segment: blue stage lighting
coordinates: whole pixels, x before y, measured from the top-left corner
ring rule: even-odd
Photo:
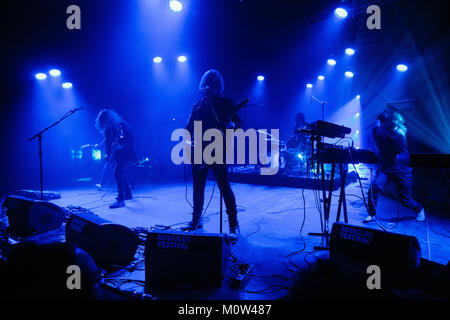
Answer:
[[[49,72],[50,76],[55,77],[57,77],[61,75],[61,71],[57,69],[51,69]]]
[[[72,88],[72,83],[68,82],[66,82],[62,84],[62,86],[64,89],[68,89]]]
[[[307,84],[306,85],[307,88],[311,88],[314,86],[310,83],[309,83]]]
[[[185,56],[179,56],[177,60],[179,61],[177,62],[183,63],[187,61],[187,57]]]
[[[348,11],[343,8],[339,7],[334,10],[334,12],[335,16],[340,19],[345,19],[348,15]]]
[[[323,80],[326,78],[322,75],[319,75],[318,78],[318,80]]]
[[[355,120],[357,118],[361,115],[359,114],[361,113],[357,112],[354,117]]]
[[[357,95],[356,98],[359,99],[360,99],[360,95]]]
[[[41,80],[43,80],[47,78],[47,75],[44,73],[38,73],[35,75],[36,79]]]
[[[408,67],[404,64],[398,64],[396,67],[396,69],[400,72],[404,72],[408,70]]]
[[[347,71],[346,70],[345,75],[347,78],[352,78],[354,75],[354,73],[350,71]]]
[[[158,56],[159,57],[154,57],[153,60],[154,63],[158,63],[162,62],[162,58]]]
[[[170,8],[173,12],[179,12],[181,11],[183,6],[181,2],[177,0],[170,0],[169,4]]]
[[[330,59],[327,60],[327,64],[331,66],[337,65],[336,64],[336,60],[330,58]]]
[[[257,77],[258,82],[259,81],[262,81],[266,78],[264,76],[260,75]]]
[[[304,157],[303,157],[302,153],[298,153],[297,156],[299,159],[303,160]]]
[[[346,48],[345,51],[346,54],[352,56],[350,55],[354,55],[355,51],[354,49],[350,48]]]

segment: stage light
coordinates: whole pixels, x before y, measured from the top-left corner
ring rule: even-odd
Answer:
[[[336,64],[336,60],[330,58],[330,59],[327,60],[327,64],[331,66],[337,65]]]
[[[306,85],[307,88],[311,88],[314,86],[310,83],[309,83],[307,84]]]
[[[44,73],[38,73],[35,75],[36,79],[41,80],[43,80],[47,78],[47,75]]]
[[[101,150],[97,149],[92,149],[92,158],[95,160],[101,160]]]
[[[177,62],[183,63],[187,61],[187,57],[185,56],[179,56],[177,60],[179,61]]]
[[[259,81],[262,81],[266,78],[264,76],[260,75],[257,77],[258,82]]]
[[[347,9],[346,11],[344,8],[339,7],[334,10],[334,14],[337,18],[341,19],[345,19],[348,15]]]
[[[354,73],[350,71],[347,71],[346,70],[345,75],[347,78],[352,78],[354,75]]]
[[[319,75],[318,78],[318,80],[323,80],[326,78],[322,75]]]
[[[72,83],[68,82],[66,82],[62,84],[62,86],[64,89],[68,89],[72,88]]]
[[[408,70],[408,67],[406,65],[402,64],[398,64],[396,67],[396,69],[400,72],[404,72]]]
[[[303,155],[300,153],[298,153],[297,156],[299,159],[303,160]]]
[[[153,60],[154,63],[158,63],[162,62],[162,58],[160,57],[154,57]]]
[[[350,55],[354,55],[355,51],[354,49],[350,48],[346,48],[345,51],[346,54],[352,56]]]
[[[57,77],[61,75],[61,74],[60,70],[56,69],[51,69],[49,72],[50,76],[55,77]]]
[[[356,98],[359,99],[360,99],[360,95],[357,95]]]
[[[169,4],[170,8],[173,12],[179,12],[181,11],[183,6],[181,2],[176,0],[170,0]]]
[[[355,119],[359,117],[361,115],[359,114],[361,113],[357,112],[354,117]]]

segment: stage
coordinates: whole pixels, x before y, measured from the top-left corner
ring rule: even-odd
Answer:
[[[236,195],[241,235],[232,249],[232,253],[239,261],[253,266],[247,278],[240,287],[233,287],[227,277],[220,288],[208,290],[169,290],[152,295],[158,299],[194,299],[229,300],[276,299],[285,296],[295,273],[308,265],[319,257],[328,257],[328,251],[313,251],[313,247],[321,244],[321,236],[308,236],[308,232],[321,232],[321,221],[316,205],[315,190],[303,190],[304,202],[301,189],[232,183],[232,187]],[[63,207],[78,206],[88,209],[103,218],[133,228],[151,228],[157,225],[179,228],[191,220],[191,208],[185,197],[190,201],[192,196],[192,185],[179,182],[139,186],[134,192],[134,200],[127,201],[125,207],[112,210],[108,208],[116,195],[113,189],[99,190],[93,187],[53,190],[61,193],[61,199],[51,201]],[[450,254],[450,246],[448,239],[449,222],[448,217],[428,211],[426,222],[416,222],[414,213],[398,206],[393,200],[381,197],[378,207],[378,221],[387,231],[415,236],[419,240],[423,258],[446,265]],[[375,223],[363,224],[362,221],[367,215],[360,199],[361,191],[358,183],[353,183],[346,188],[348,207],[348,218],[350,224],[380,229]],[[219,233],[219,192],[213,181],[208,181],[205,194],[205,208],[214,190],[211,202],[204,215],[204,227],[202,232]],[[131,273],[118,270],[116,274],[120,279],[130,279],[145,280],[144,270]],[[330,228],[336,217],[338,197],[337,190],[332,199],[330,222]],[[138,291],[144,290],[142,286],[131,283],[121,286],[122,289],[133,288]],[[224,232],[228,232],[228,224],[224,213]],[[363,183],[363,188],[367,189],[367,183]],[[62,227],[58,232],[65,233]]]

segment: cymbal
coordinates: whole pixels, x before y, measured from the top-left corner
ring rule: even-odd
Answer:
[[[264,134],[271,137],[274,135],[268,133],[267,131],[264,131],[260,129],[256,131],[263,134]]]

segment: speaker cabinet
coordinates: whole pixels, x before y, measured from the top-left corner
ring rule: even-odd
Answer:
[[[112,222],[90,213],[85,214],[73,214],[69,219],[66,225],[66,241],[79,247],[88,252],[99,266],[108,267],[113,265],[124,266],[129,264],[134,258],[139,242],[139,237],[134,231],[124,226]]]
[[[6,209],[9,225],[9,233],[13,236],[23,237],[35,234],[43,233],[49,231],[57,229],[61,226],[65,218],[65,213],[62,208],[50,202],[38,200],[34,200],[19,196],[8,196],[5,200],[2,206]]]
[[[223,234],[202,233],[194,233],[171,231],[163,231],[159,230],[148,233],[145,254],[145,263],[146,267],[145,276],[146,290],[148,293],[152,289],[160,289],[172,287],[215,287],[220,286],[228,268],[229,262],[230,248]]]
[[[391,282],[403,285],[414,272],[419,268],[421,255],[421,250],[419,242],[414,236],[405,235],[393,233],[341,223],[334,223],[331,231],[330,250],[330,258],[344,266],[353,267],[357,266],[364,269],[371,265],[376,265],[380,267],[381,274],[387,277]]]

